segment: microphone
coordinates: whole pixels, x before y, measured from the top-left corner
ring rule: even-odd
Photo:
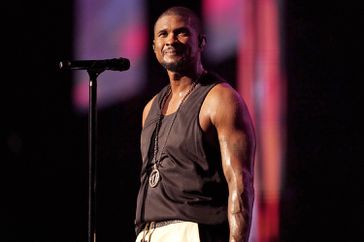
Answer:
[[[69,69],[78,70],[84,70],[82,69],[90,70],[105,71],[103,70],[121,71],[125,71],[129,69],[130,67],[130,62],[128,59],[119,57],[121,58],[106,59],[98,60],[75,60],[71,61],[67,60],[63,61],[60,61],[59,66],[61,70]]]

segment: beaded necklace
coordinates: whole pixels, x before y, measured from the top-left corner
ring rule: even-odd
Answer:
[[[181,101],[175,113],[174,113],[172,121],[168,131],[167,134],[165,141],[162,147],[159,155],[159,159],[157,159],[157,154],[159,149],[158,144],[158,135],[160,130],[161,122],[163,118],[163,116],[162,111],[159,118],[156,124],[156,128],[154,141],[153,166],[152,170],[149,176],[149,185],[153,188],[157,186],[160,180],[160,174],[158,168],[160,164],[161,160],[162,153],[165,147],[172,128],[180,109],[182,105],[188,96],[189,96],[196,86],[199,80],[195,80],[192,84],[190,88]],[[163,110],[165,106],[165,104],[167,100],[171,94],[171,89],[170,84],[167,92],[162,99],[161,110]]]

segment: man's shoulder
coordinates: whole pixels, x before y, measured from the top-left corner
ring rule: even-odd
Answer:
[[[211,89],[206,97],[205,102],[204,100],[205,105],[209,106],[210,110],[218,109],[219,110],[225,110],[225,111],[233,109],[239,109],[239,107],[244,103],[243,99],[239,93],[230,83],[226,82],[222,82],[218,83],[212,88]]]
[[[228,96],[236,97],[240,97],[239,93],[236,90],[229,82],[225,81],[224,82],[220,82],[215,84],[214,86],[211,90],[209,94],[211,96],[213,96],[217,98],[225,98]]]
[[[150,109],[150,107],[158,95],[159,94],[155,94],[152,98],[148,100],[144,107],[144,109],[147,109],[149,107]]]

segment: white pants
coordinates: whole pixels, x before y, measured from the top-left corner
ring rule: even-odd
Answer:
[[[177,223],[170,224],[160,227],[155,228],[152,223],[149,228],[144,230],[139,233],[137,237],[135,242],[200,242],[200,240],[198,224],[193,222],[181,222]]]

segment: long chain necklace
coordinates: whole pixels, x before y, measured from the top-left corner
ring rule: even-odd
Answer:
[[[156,124],[156,128],[154,142],[154,147],[153,162],[154,162],[152,170],[149,176],[149,184],[152,188],[156,187],[160,180],[160,174],[158,168],[161,161],[161,159],[162,153],[165,147],[170,133],[173,125],[176,119],[178,113],[182,105],[186,99],[191,93],[197,84],[197,81],[194,81],[191,86],[187,93],[185,94],[178,107],[174,115],[170,126],[164,143],[159,155],[159,159],[157,159],[158,147],[158,136],[161,124],[161,122],[163,118],[163,114],[161,112],[159,119]],[[162,101],[161,110],[163,110],[165,106],[165,104],[171,93],[171,88],[169,85],[169,89],[167,93],[163,98]]]

